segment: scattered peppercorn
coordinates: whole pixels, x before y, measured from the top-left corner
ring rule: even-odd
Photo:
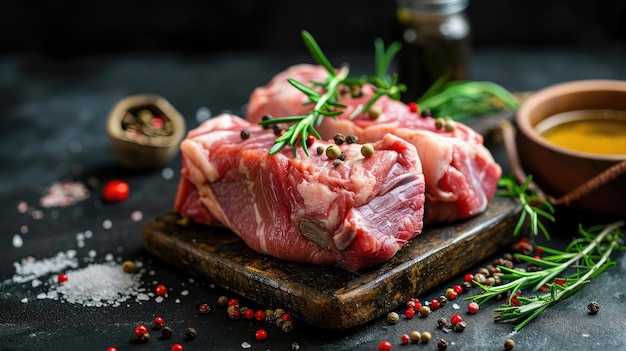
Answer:
[[[438,328],[442,328],[446,326],[447,324],[447,320],[445,318],[441,317],[440,319],[439,317],[437,324],[438,324]]]
[[[461,332],[465,330],[466,326],[466,322],[465,321],[461,321],[454,324],[454,330],[458,332]]]
[[[345,152],[341,152],[337,158],[339,160],[344,161],[346,157],[346,153]]]
[[[438,348],[438,350],[443,351],[447,349],[448,345],[447,341],[444,339],[440,339],[437,346]]]
[[[324,147],[322,146],[318,146],[316,150],[316,151],[318,155],[322,155],[324,152]]]
[[[373,145],[369,144],[363,144],[360,150],[362,155],[366,158],[367,158],[371,157],[374,153],[374,149]]]
[[[412,319],[415,315],[415,309],[411,308],[407,308],[404,314],[406,319]]]
[[[192,327],[188,327],[187,329],[186,327],[185,333],[187,337],[187,338],[191,339],[195,339],[197,336],[197,331],[196,329]]]
[[[464,320],[462,318],[459,314],[455,314],[451,316],[450,320],[450,324],[454,326],[455,325],[460,322]]]
[[[427,317],[431,312],[430,308],[427,306],[422,306],[422,307],[419,312],[422,317]]]
[[[345,142],[348,144],[352,144],[358,142],[359,138],[355,135],[351,134],[347,136],[346,135]]]
[[[183,351],[184,349],[183,345],[178,343],[173,345],[172,344],[171,350],[174,351]]]
[[[408,344],[410,342],[410,338],[408,334],[402,334],[401,337],[401,343],[404,344]]]
[[[284,332],[289,332],[293,330],[293,321],[289,320],[285,320],[282,324],[281,328],[283,331]]]
[[[170,338],[172,334],[172,330],[171,327],[167,326],[166,326],[161,329],[161,333],[163,337],[168,339]]]
[[[341,133],[337,133],[333,138],[334,142],[338,145],[342,145],[346,140],[346,136]]]
[[[435,128],[440,129],[444,127],[445,123],[444,119],[442,118],[436,118],[435,121]]]
[[[272,117],[269,115],[265,115],[263,116],[262,117],[262,121],[267,121],[271,119]],[[271,127],[270,126],[269,124],[264,124],[262,125],[263,129],[267,129]]]
[[[253,319],[255,316],[255,311],[251,309],[247,308],[246,307],[245,311],[242,311],[245,319]],[[242,308],[243,310],[243,307]]]
[[[431,117],[432,115],[431,111],[428,109],[423,109],[420,114],[421,116],[425,118],[427,117]]]
[[[598,313],[600,307],[598,303],[594,301],[593,301],[589,303],[587,307],[588,309],[589,314],[590,314],[594,315]]]
[[[326,149],[325,154],[326,152],[326,156],[330,159],[336,159],[341,153],[341,151],[337,145],[329,145]]]
[[[388,341],[381,341],[378,345],[378,350],[381,351],[390,351],[392,347],[392,344]]]
[[[340,159],[336,159],[333,161],[333,165],[335,168],[340,166],[341,165],[343,161],[340,160]]]
[[[207,314],[209,313],[211,309],[209,305],[205,303],[203,303],[198,306],[199,313],[200,312],[202,314]]]
[[[239,306],[239,301],[237,299],[233,298],[227,301],[227,306]]]
[[[153,324],[154,328],[159,329],[163,327],[164,325],[164,319],[161,317],[160,316],[156,316],[153,321]]]
[[[274,310],[270,309],[266,309],[265,311],[266,317],[266,321],[271,322],[273,322],[274,318]]]
[[[421,334],[417,331],[411,331],[409,335],[411,341],[415,343],[419,342],[421,339]]]
[[[163,297],[163,296],[167,295],[167,288],[166,286],[161,284],[156,286],[155,291],[156,295]]]
[[[431,334],[428,332],[426,331],[421,333],[421,342],[424,344],[429,343],[432,338]]]
[[[300,349],[300,345],[296,342],[292,342],[291,346],[291,350],[292,350],[296,351]]]
[[[241,316],[241,312],[239,308],[234,305],[230,306],[229,305],[229,309],[228,313],[229,317],[230,318],[234,320],[238,320]]]
[[[477,313],[479,311],[479,307],[478,303],[472,301],[472,302],[469,303],[467,307],[468,309],[468,313],[473,314]]]
[[[371,106],[367,112],[369,117],[373,119],[377,119],[382,113],[382,109],[378,106]]]
[[[504,349],[508,351],[513,349],[515,345],[515,342],[511,339],[507,339],[504,343]]]
[[[472,287],[472,283],[467,281],[465,281],[462,283],[463,291],[464,293],[468,292],[471,288]]]
[[[57,276],[57,281],[59,284],[64,282],[68,280],[68,278],[67,274],[63,273],[62,273]]]
[[[399,317],[398,313],[394,312],[389,312],[387,316],[387,322],[390,324],[395,324],[399,321]]]
[[[419,106],[414,102],[412,101],[408,103],[409,110],[414,113],[418,112],[419,108]]]
[[[260,329],[255,332],[255,339],[259,341],[261,341],[266,340],[268,335],[266,330],[262,329]]]
[[[122,270],[127,273],[133,273],[135,270],[135,265],[133,261],[124,261],[122,265]]]
[[[142,324],[138,325],[137,325],[134,330],[135,335],[139,338],[144,334],[148,333],[148,330],[146,326]]]
[[[266,313],[262,310],[257,310],[255,313],[255,318],[257,321],[261,321],[266,320]]]
[[[447,132],[451,132],[455,130],[456,128],[456,124],[453,120],[449,119],[447,119],[446,121],[445,119],[444,127]]]
[[[150,334],[147,332],[143,334],[139,337],[139,339],[141,342],[145,342],[149,341],[150,337]]]
[[[433,310],[434,310],[438,309],[441,305],[438,299],[432,299],[430,304],[430,308]]]
[[[445,295],[441,295],[439,298],[440,305],[443,306],[447,303],[448,300],[446,296]]]
[[[246,129],[244,129],[240,131],[240,136],[242,140],[247,140],[250,136],[250,131]]]

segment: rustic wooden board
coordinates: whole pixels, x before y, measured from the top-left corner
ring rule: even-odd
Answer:
[[[272,308],[281,307],[313,326],[333,330],[346,330],[366,323],[387,313],[412,297],[417,297],[471,267],[512,243],[514,239],[511,233],[519,214],[519,207],[516,201],[495,197],[485,212],[474,218],[450,225],[427,227],[421,235],[411,241],[388,262],[356,273],[333,266],[321,266],[288,262],[259,254],[250,250],[240,238],[224,229],[193,224],[185,225],[176,224],[181,217],[175,212],[168,212],[149,220],[144,226],[143,239],[146,249],[167,262],[192,271],[228,289],[262,305]]]

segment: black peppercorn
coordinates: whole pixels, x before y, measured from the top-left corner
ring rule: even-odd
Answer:
[[[447,296],[443,295],[442,294],[439,298],[440,305],[443,306],[447,303],[448,299]]]
[[[438,342],[438,350],[442,351],[447,349],[448,345],[447,341],[444,339],[440,339]]]
[[[421,116],[425,118],[427,117],[431,117],[432,115],[430,110],[428,109],[423,109],[420,114]]]
[[[262,117],[262,121],[267,121],[271,119],[272,117],[269,115],[265,115]],[[267,129],[271,127],[270,126],[269,124],[264,124],[262,125],[263,129]]]
[[[458,332],[461,332],[465,330],[466,326],[466,322],[464,321],[460,321],[454,325],[454,330]]]
[[[358,138],[359,139],[356,135],[350,134],[345,138],[345,142],[348,144],[352,144],[358,142]]]
[[[346,156],[345,152],[341,152],[337,158],[338,159],[342,161],[344,161],[346,157]]]
[[[447,321],[446,318],[441,317],[440,319],[439,317],[437,324],[438,324],[438,328],[442,328],[446,326],[447,325]]]
[[[593,301],[589,303],[587,307],[588,309],[589,314],[596,315],[599,310],[600,307],[598,303],[594,301]]]
[[[464,291],[465,293],[469,291],[472,287],[472,283],[467,281],[464,281],[462,284],[463,289],[463,293]]]
[[[337,133],[334,137],[333,139],[337,145],[342,145],[345,141],[346,139],[344,135],[340,133]]]
[[[324,147],[322,146],[318,146],[316,150],[316,151],[318,155],[322,155],[324,152]]]
[[[172,334],[172,330],[171,327],[167,326],[166,326],[161,329],[161,333],[164,338],[170,338]]]
[[[250,136],[250,131],[246,129],[244,129],[240,131],[240,136],[242,140],[247,140]]]

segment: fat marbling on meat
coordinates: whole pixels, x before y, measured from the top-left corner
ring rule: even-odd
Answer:
[[[409,240],[422,233],[425,183],[420,160],[413,145],[392,134],[383,135],[374,142],[374,154],[367,158],[361,155],[359,143],[339,146],[346,155],[345,160],[337,166],[323,154],[317,156],[315,149],[329,145],[330,141],[316,141],[311,145],[308,158],[301,149],[294,158],[291,148],[286,148],[273,156],[268,154],[276,138],[272,131],[233,115],[224,114],[210,119],[189,132],[181,144],[182,167],[174,207],[180,214],[200,223],[228,228],[241,237],[249,247],[260,253],[291,261],[340,266],[355,271],[387,261]],[[251,135],[244,140],[239,133],[246,128]]]
[[[421,160],[425,178],[426,188],[425,223],[450,222],[472,217],[484,211],[496,190],[498,181],[501,175],[501,168],[495,161],[491,153],[483,144],[483,137],[465,124],[456,122],[456,128],[451,131],[436,127],[435,118],[429,117],[424,118],[417,113],[411,111],[405,103],[383,96],[374,104],[381,112],[376,119],[370,117],[365,113],[360,113],[354,118],[349,118],[358,105],[364,105],[374,93],[374,87],[365,83],[359,96],[353,98],[349,93],[342,97],[341,103],[347,106],[342,114],[335,119],[326,117],[317,129],[324,140],[331,138],[337,133],[356,135],[361,142],[373,142],[390,133],[408,141],[416,147]],[[246,119],[253,123],[259,122],[264,115],[279,117],[307,114],[312,105],[307,103],[307,96],[288,83],[287,78],[292,78],[304,83],[324,81],[328,75],[325,68],[317,65],[299,64],[291,67],[273,77],[267,85],[256,88],[251,95],[247,106]]]

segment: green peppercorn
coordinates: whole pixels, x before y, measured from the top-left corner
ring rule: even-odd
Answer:
[[[197,331],[196,329],[192,327],[188,327],[187,329],[186,327],[185,333],[187,337],[187,338],[191,339],[195,339],[197,336]]]
[[[336,159],[341,153],[341,151],[337,145],[329,145],[326,149],[326,156],[330,159]]]
[[[363,144],[360,150],[362,155],[366,158],[367,158],[371,157],[374,153],[374,149],[373,145],[369,144]]]
[[[355,135],[351,134],[347,136],[346,135],[345,142],[348,144],[352,144],[358,142],[359,138]]]
[[[337,133],[333,138],[334,142],[338,145],[342,145],[345,142],[346,138],[342,133]]]
[[[142,342],[146,342],[150,340],[150,334],[147,332],[143,334],[139,337],[140,342],[141,341]]]
[[[247,140],[250,136],[250,131],[246,129],[244,129],[240,131],[240,136],[242,140]]]
[[[382,113],[382,109],[378,106],[371,106],[367,112],[368,116],[373,119],[377,119]]]
[[[126,261],[122,264],[122,268],[124,272],[128,273],[132,273],[134,272],[136,267],[133,261]]]
[[[513,349],[515,345],[515,342],[511,339],[507,339],[504,343],[504,349],[508,351]]]
[[[217,301],[219,306],[226,306],[229,300],[227,296],[220,296]]]
[[[316,149],[316,151],[318,155],[322,155],[324,152],[324,147],[322,146],[318,146]]]
[[[421,339],[421,334],[417,331],[411,331],[409,335],[410,340],[415,343],[419,342]]]
[[[427,306],[422,306],[419,312],[422,317],[427,317],[431,312],[430,308]]]
[[[452,120],[446,120],[444,124],[444,127],[447,132],[451,132],[455,130],[456,128],[456,123]]]
[[[421,342],[424,344],[429,343],[432,337],[430,333],[425,331],[421,333]]]
[[[163,337],[169,339],[171,337],[172,333],[173,332],[171,327],[167,326],[166,326],[161,329],[161,333]]]
[[[445,120],[442,118],[436,118],[435,121],[435,127],[438,129],[440,129],[444,127],[445,125]]]
[[[389,312],[387,316],[387,322],[390,324],[395,324],[399,321],[399,317],[398,313],[394,312]]]
[[[587,307],[588,309],[589,314],[590,314],[594,315],[598,313],[600,307],[598,303],[594,301],[593,301],[589,303]]]
[[[443,351],[447,349],[448,345],[447,341],[444,339],[440,339],[438,342],[438,350]]]
[[[266,317],[266,321],[271,322],[273,322],[275,318],[274,315],[274,310],[270,309],[266,309],[265,312]]]

